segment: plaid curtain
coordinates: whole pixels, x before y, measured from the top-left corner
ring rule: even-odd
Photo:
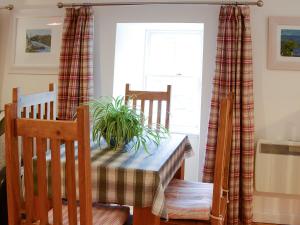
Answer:
[[[250,11],[249,7],[231,6],[222,6],[220,11],[219,20],[219,27],[217,41],[216,72],[214,78],[210,117],[207,142],[203,181],[206,182],[213,182],[218,124],[220,100],[230,92],[234,92],[233,126],[232,145],[229,181],[229,194],[230,202],[228,208],[227,224],[236,224],[241,223],[250,225],[252,221],[253,176],[254,165],[254,141],[253,90],[252,57],[252,50],[250,26]]]
[[[92,9],[89,7],[82,7],[78,9],[72,8],[67,8],[64,23],[62,42],[60,57],[59,79],[58,102],[58,117],[62,120],[72,120],[76,111],[76,108],[81,104],[89,101],[93,93],[93,39],[94,21]]]

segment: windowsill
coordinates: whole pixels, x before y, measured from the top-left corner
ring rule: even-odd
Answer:
[[[171,130],[170,133],[173,134],[171,133],[176,134],[180,134],[191,135],[200,136],[200,132],[198,129],[197,131],[195,130],[181,131],[176,130],[174,131]]]

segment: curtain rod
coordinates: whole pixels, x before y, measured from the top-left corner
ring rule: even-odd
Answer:
[[[158,2],[126,2],[96,3],[64,3],[60,2],[56,4],[58,8],[69,7],[90,6],[127,6],[148,5],[185,5],[183,4],[190,5],[254,5],[260,7],[262,7],[264,4],[263,0],[259,0],[254,2],[252,1],[225,1],[219,0],[221,1],[197,1],[199,2],[193,1],[178,1],[162,2],[156,1]]]
[[[14,6],[15,5],[10,4],[5,6],[0,7],[0,9],[2,9],[13,10]]]

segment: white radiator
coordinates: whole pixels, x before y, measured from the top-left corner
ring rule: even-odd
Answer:
[[[300,142],[282,141],[274,141],[260,140],[257,145],[256,159],[255,168],[255,189],[259,192],[263,192],[281,194],[300,195]]]
[[[280,224],[299,225],[300,223],[300,142],[282,141],[275,141],[259,140],[257,144],[255,167],[255,177],[254,208],[253,214],[255,222]]]

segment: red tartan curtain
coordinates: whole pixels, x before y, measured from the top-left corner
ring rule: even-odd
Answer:
[[[73,119],[77,107],[81,104],[89,101],[93,93],[93,39],[94,21],[92,9],[89,7],[83,7],[78,9],[72,8],[67,8],[64,23],[62,42],[60,57],[59,79],[58,102],[58,118],[64,120],[69,120]]]
[[[252,221],[253,176],[254,162],[254,146],[253,85],[252,62],[252,49],[250,27],[250,11],[249,7],[231,6],[222,6],[220,11],[219,20],[219,28],[217,40],[216,72],[214,78],[210,117],[207,143],[203,182],[213,182],[216,147],[220,100],[230,92],[235,94],[233,114],[233,129],[231,159],[230,166],[229,189],[229,196],[230,202],[228,208],[228,224],[232,224],[236,225],[239,223],[250,225]]]

